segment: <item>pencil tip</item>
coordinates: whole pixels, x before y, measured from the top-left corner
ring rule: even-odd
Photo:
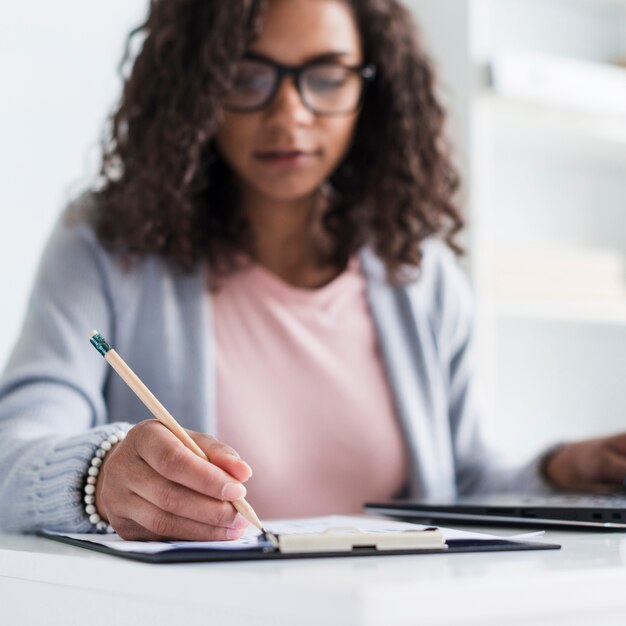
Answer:
[[[261,534],[259,537],[262,541],[269,542],[273,547],[277,547],[279,545],[278,538],[275,534],[270,531],[268,531],[261,527]]]

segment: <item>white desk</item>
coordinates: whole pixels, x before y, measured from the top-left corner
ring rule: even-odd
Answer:
[[[0,535],[0,624],[8,626],[35,625],[91,626],[203,624],[225,626],[331,626],[407,625],[412,624],[518,626],[522,624],[570,626],[626,624],[626,534],[591,534],[549,531],[542,540],[563,544],[561,551],[460,554],[262,562],[155,565],[137,563],[34,537]],[[509,535],[516,531],[499,529],[496,534]]]

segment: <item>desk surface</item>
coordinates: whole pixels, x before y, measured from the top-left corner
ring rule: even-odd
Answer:
[[[562,544],[563,550],[501,553],[453,554],[289,561],[155,565],[136,563],[36,537],[0,535],[0,623],[16,626],[23,624],[137,624],[202,624],[290,626],[339,624],[346,626],[429,624],[497,625],[546,624],[562,625],[623,624],[626,618],[626,533],[612,534],[549,531],[540,540]],[[517,531],[498,529],[493,533],[507,537]]]

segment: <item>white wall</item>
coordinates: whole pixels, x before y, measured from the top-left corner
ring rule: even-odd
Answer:
[[[434,62],[439,86],[439,93],[448,113],[448,127],[447,136],[452,145],[456,164],[460,171],[463,183],[462,202],[466,203],[470,189],[466,183],[469,177],[470,157],[469,153],[471,127],[469,102],[474,84],[474,78],[470,71],[470,48],[472,44],[468,25],[470,18],[468,2],[457,2],[454,6],[453,19],[432,0],[404,0],[407,6],[413,11],[418,27],[418,33],[427,52]],[[464,247],[470,252],[471,242],[471,223],[467,227],[459,239]]]
[[[18,332],[40,252],[52,225],[68,197],[75,194],[90,178],[98,165],[98,146],[104,122],[119,95],[121,82],[117,76],[117,66],[122,54],[127,32],[142,21],[147,5],[147,0],[109,0],[105,3],[95,3],[78,0],[58,0],[52,3],[39,0],[35,3],[4,3],[0,20],[0,200],[0,345],[0,369],[4,365]]]

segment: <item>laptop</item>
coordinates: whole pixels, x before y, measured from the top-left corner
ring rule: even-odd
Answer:
[[[626,494],[604,495],[568,495],[534,496],[524,494],[495,494],[466,496],[448,500],[401,500],[365,503],[365,510],[370,513],[426,523],[454,523],[535,527],[551,527],[565,529],[588,529],[626,531]]]

